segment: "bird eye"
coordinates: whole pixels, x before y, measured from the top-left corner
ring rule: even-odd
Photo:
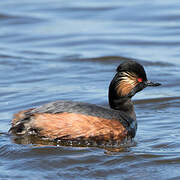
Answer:
[[[143,81],[142,78],[138,78],[137,80],[138,82],[142,82]]]

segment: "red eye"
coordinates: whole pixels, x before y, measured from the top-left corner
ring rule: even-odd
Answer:
[[[142,78],[138,78],[138,80],[137,78],[138,82],[142,82],[143,81]]]

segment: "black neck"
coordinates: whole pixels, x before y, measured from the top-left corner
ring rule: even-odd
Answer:
[[[109,87],[109,104],[111,108],[116,110],[123,111],[129,115],[131,116],[131,118],[135,119],[136,117],[134,110],[134,106],[132,102],[130,97],[126,97],[120,96],[118,95],[116,89],[115,90],[116,84],[114,80],[113,79]]]

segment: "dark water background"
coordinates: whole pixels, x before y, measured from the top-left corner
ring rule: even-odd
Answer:
[[[148,1],[144,0],[122,1],[113,0],[109,1],[82,0],[78,1],[68,0],[16,0],[0,0],[0,93],[1,97],[0,106],[0,179],[25,179],[29,180],[44,179],[142,179],[150,180],[155,179],[180,179],[180,115],[179,111],[180,101],[180,2],[176,0],[167,1],[161,0]],[[149,79],[162,83],[161,87],[145,89],[134,97],[138,122],[138,129],[134,144],[124,148],[119,152],[111,152],[107,150],[98,148],[66,147],[61,146],[57,147],[45,146],[41,147],[30,145],[17,144],[6,134],[10,126],[10,122],[13,114],[21,109],[25,109],[51,101],[62,99],[81,101],[107,106],[107,92],[109,83],[114,73],[116,67],[125,58],[130,59],[136,59],[145,66]]]

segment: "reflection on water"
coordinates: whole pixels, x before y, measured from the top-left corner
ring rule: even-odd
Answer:
[[[167,1],[154,1],[150,3],[144,0],[130,2],[113,0],[108,2],[98,1],[72,1],[42,0],[29,2],[22,0],[14,2],[7,0],[0,2],[0,74],[1,78],[0,85],[0,93],[1,97],[0,106],[0,140],[0,179],[87,179],[179,179],[180,147],[179,141],[180,137],[179,110],[180,94],[180,55],[179,46],[180,4],[177,0]],[[137,134],[134,142],[119,148],[75,147],[52,144],[44,144],[40,141],[30,144],[25,140],[20,139],[12,137],[7,134],[13,114],[17,111],[60,99],[75,100],[108,106],[107,101],[107,93],[109,84],[119,63],[130,59],[136,59],[144,65],[149,79],[163,84],[158,88],[147,88],[142,92],[138,93],[134,99],[138,123]],[[36,145],[43,144],[43,146]]]

